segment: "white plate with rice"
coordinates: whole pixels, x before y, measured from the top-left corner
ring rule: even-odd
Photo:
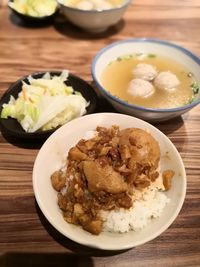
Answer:
[[[181,158],[177,150],[170,140],[161,132],[153,126],[142,120],[126,115],[111,113],[99,113],[82,117],[74,120],[66,124],[60,128],[49,137],[40,150],[35,161],[33,172],[33,186],[36,199],[39,206],[45,216],[52,225],[63,235],[76,242],[90,247],[107,250],[121,250],[131,248],[145,243],[157,237],[171,225],[179,213],[184,201],[186,190],[186,175],[184,166]],[[81,139],[86,137],[86,133],[95,130],[97,126],[111,127],[113,125],[118,125],[121,129],[133,127],[134,128],[140,128],[148,131],[159,143],[161,152],[160,171],[170,169],[175,172],[172,182],[172,186],[170,190],[165,192],[154,190],[148,191],[142,201],[138,201],[129,211],[121,209],[120,211],[112,211],[108,214],[104,214],[106,221],[104,224],[104,231],[97,236],[91,234],[80,227],[66,222],[57,203],[57,193],[52,187],[50,178],[53,172],[59,169],[64,165],[69,149],[77,143]]]

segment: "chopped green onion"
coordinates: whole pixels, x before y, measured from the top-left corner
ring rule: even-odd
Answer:
[[[189,98],[185,103],[185,105],[191,104],[195,99],[195,97],[193,96]]]
[[[200,84],[196,82],[195,81],[192,85],[191,83],[191,87],[194,94],[198,94],[200,89]]]
[[[132,58],[134,56],[130,54],[129,55],[121,56],[117,58],[117,61],[128,60]]]
[[[119,57],[118,56],[117,61],[122,61],[122,59],[123,58]]]
[[[147,57],[151,58],[155,58],[156,56],[156,55],[151,53],[147,55],[149,56]]]
[[[137,55],[135,56],[141,56],[145,54],[140,52],[135,54]]]

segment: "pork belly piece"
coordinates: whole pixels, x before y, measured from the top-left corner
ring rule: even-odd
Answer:
[[[123,177],[117,172],[113,170],[113,169],[110,165],[106,165],[104,166],[100,165],[98,161],[84,161],[83,166],[84,173],[88,182],[88,187],[91,192],[94,192],[103,191],[114,194],[125,192],[127,191],[128,187],[127,183],[125,182],[124,181]]]

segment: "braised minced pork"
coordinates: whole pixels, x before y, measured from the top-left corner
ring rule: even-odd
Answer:
[[[157,179],[159,175],[157,170],[160,159],[160,150],[158,142],[151,135],[142,129],[132,128],[125,129],[120,131],[118,126],[112,126],[111,128],[97,127],[97,135],[89,140],[80,140],[75,146],[70,149],[67,159],[67,169],[64,171],[57,171],[51,175],[52,186],[58,191],[58,204],[62,211],[64,217],[67,222],[80,225],[86,230],[93,234],[99,234],[102,230],[103,222],[99,215],[99,210],[110,210],[123,207],[121,208],[129,209],[133,204],[134,200],[133,189],[136,188],[140,190],[148,186]]]

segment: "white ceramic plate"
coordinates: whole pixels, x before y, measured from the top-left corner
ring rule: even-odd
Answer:
[[[81,244],[99,249],[110,250],[119,250],[131,248],[145,243],[155,238],[168,228],[176,218],[182,206],[185,197],[186,189],[186,176],[184,166],[181,158],[175,147],[169,139],[160,131],[148,123],[130,116],[126,115],[111,113],[98,113],[81,117],[70,122],[60,128],[49,137],[40,150],[35,161],[33,172],[33,184],[35,196],[39,206],[45,216],[52,225],[61,233],[72,240]],[[110,233],[103,232],[98,236],[93,235],[82,229],[81,227],[69,224],[64,220],[61,212],[57,204],[57,193],[52,187],[50,177],[53,172],[63,166],[69,149],[79,141],[83,137],[87,131],[95,130],[97,126],[102,126],[109,127],[113,125],[118,125],[122,128],[135,127],[148,130],[160,144],[161,154],[161,170],[172,169],[175,171],[172,187],[166,194],[171,200],[169,204],[167,204],[161,217],[153,220],[147,227],[140,231],[135,232],[133,231],[124,234]],[[167,151],[168,156],[165,155]]]

